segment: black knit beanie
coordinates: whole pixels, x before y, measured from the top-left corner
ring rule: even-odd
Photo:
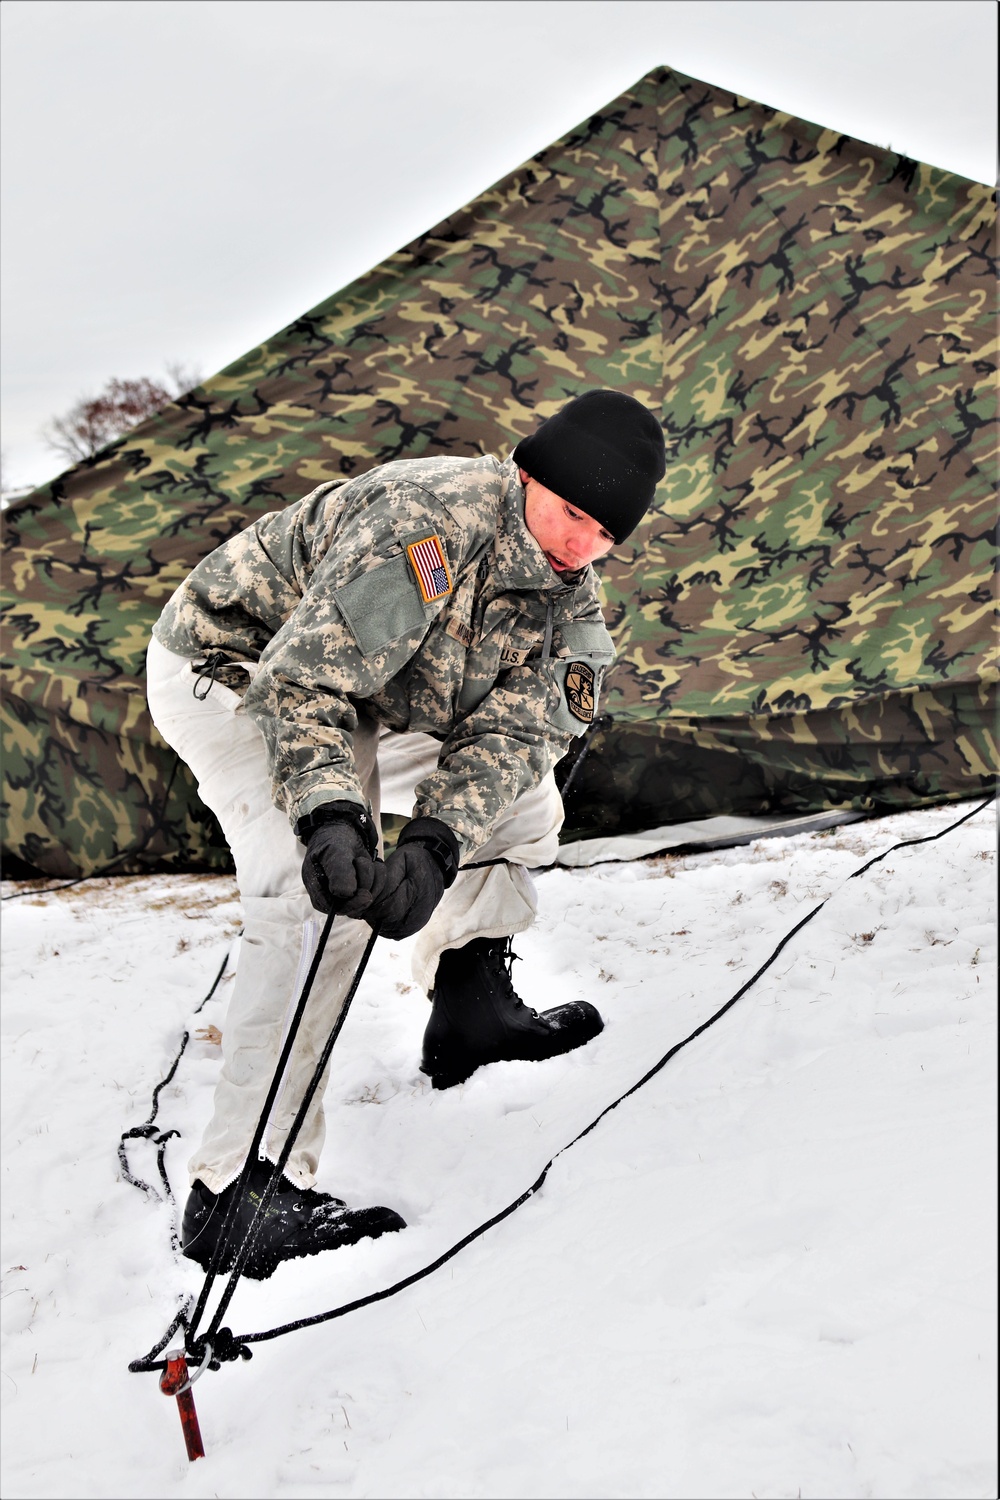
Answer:
[[[594,519],[621,544],[638,525],[652,501],[656,485],[665,472],[665,450],[661,427],[653,413],[632,396],[613,390],[593,390],[572,400],[514,448],[513,460],[535,480]]]

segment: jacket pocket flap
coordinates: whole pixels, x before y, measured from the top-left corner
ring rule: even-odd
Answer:
[[[557,632],[560,645],[559,656],[583,656],[599,659],[604,665],[613,661],[616,653],[613,641],[604,623],[600,621],[573,621],[558,625]]]

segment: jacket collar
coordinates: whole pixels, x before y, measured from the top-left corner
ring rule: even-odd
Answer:
[[[501,464],[502,490],[494,552],[496,578],[506,589],[540,591],[547,593],[570,591],[584,583],[591,569],[585,568],[572,575],[561,576],[552,568],[539,545],[528,529],[525,519],[525,493],[517,466],[511,457]]]

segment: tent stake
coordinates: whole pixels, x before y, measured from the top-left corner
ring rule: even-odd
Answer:
[[[173,1350],[166,1355],[166,1368],[161,1375],[160,1388],[163,1394],[176,1396],[181,1423],[189,1462],[204,1456],[204,1449],[192,1392],[186,1359],[182,1350]]]

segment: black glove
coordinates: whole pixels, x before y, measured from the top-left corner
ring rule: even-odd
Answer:
[[[323,805],[298,820],[295,831],[298,838],[308,846],[302,869],[302,880],[313,906],[321,912],[359,917],[366,913],[381,872],[381,862],[376,859],[377,835],[373,822],[364,808],[352,802],[338,801]]]
[[[446,888],[452,884],[458,871],[460,851],[457,839],[448,826],[434,818],[414,819],[401,830],[395,851],[387,859],[381,872],[377,892],[363,917],[379,935],[393,939],[408,937],[425,926]]]

